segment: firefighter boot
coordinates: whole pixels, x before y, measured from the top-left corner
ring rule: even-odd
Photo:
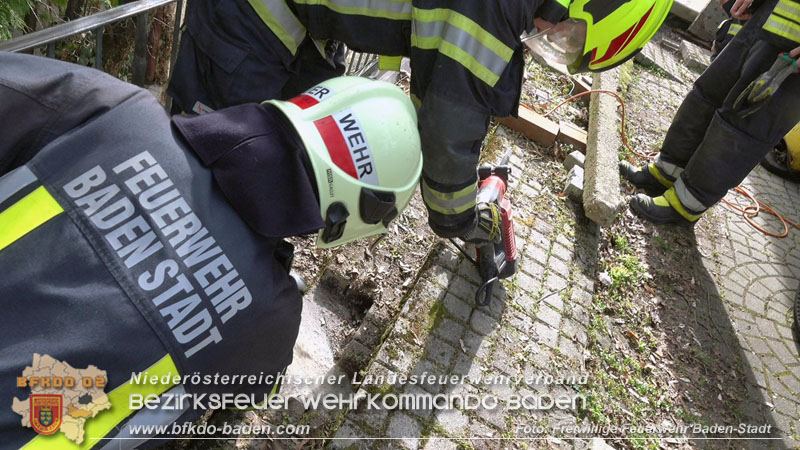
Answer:
[[[688,211],[682,206],[673,188],[669,188],[663,195],[655,197],[649,197],[645,195],[638,194],[630,200],[629,204],[632,210],[649,222],[657,224],[676,224],[684,226],[693,226],[703,213],[695,214]]]
[[[634,186],[639,189],[643,189],[649,196],[654,197],[662,195],[666,190],[672,186],[674,179],[665,174],[653,163],[646,166],[635,166],[626,161],[620,161],[619,166],[620,174]]]

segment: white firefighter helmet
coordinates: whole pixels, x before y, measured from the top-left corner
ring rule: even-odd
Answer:
[[[388,83],[357,77],[339,77],[326,81],[287,101],[273,100],[266,102],[275,106],[286,116],[295,128],[305,147],[314,172],[320,203],[320,212],[326,225],[318,234],[317,246],[325,249],[365,237],[386,232],[389,222],[399,215],[407,205],[418,183],[422,168],[422,157],[415,110],[408,96],[398,87]]]

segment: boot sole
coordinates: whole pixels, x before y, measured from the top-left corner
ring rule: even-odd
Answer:
[[[681,217],[680,220],[676,219],[672,219],[658,218],[648,215],[646,211],[641,208],[638,202],[636,202],[634,197],[628,204],[631,208],[638,216],[651,223],[659,225],[677,225],[689,228],[693,228],[696,222],[691,222]]]

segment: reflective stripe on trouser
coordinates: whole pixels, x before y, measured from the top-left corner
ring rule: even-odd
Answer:
[[[660,153],[654,158],[653,164],[660,170],[662,174],[668,176],[673,181],[679,177],[683,170],[683,168],[671,163],[663,160]]]
[[[145,383],[135,383],[128,381],[106,394],[111,408],[103,410],[94,417],[86,420],[84,427],[84,440],[80,445],[76,445],[62,433],[58,433],[51,435],[40,435],[30,441],[21,448],[25,450],[44,449],[52,450],[57,449],[90,449],[102,441],[96,438],[103,438],[120,423],[136,411],[130,409],[129,399],[132,394],[140,394],[144,396],[152,394],[159,395],[170,389],[175,384]],[[175,376],[180,374],[171,357],[166,355],[150,367],[144,370],[148,377],[169,375],[170,380]]]
[[[700,214],[708,208],[700,202],[688,189],[683,179],[678,177],[673,186],[674,192],[683,207],[691,214]]]
[[[441,214],[450,215],[460,214],[475,208],[476,203],[477,189],[477,184],[472,184],[458,191],[452,192],[442,192],[430,187],[427,181],[423,179],[422,184],[422,193],[424,201],[427,207]]]
[[[34,174],[27,167],[23,166],[0,178],[0,204],[8,200],[14,200],[17,195],[26,194],[7,206],[0,213],[0,250],[2,250],[61,213],[63,209],[46,189],[39,184]]]
[[[413,8],[411,46],[426,50],[436,50],[461,64],[475,76],[490,86],[494,86],[502,75],[513,54],[513,50],[472,20],[465,16],[455,11],[447,9],[425,9]]]
[[[248,0],[248,2],[268,28],[272,31],[294,56],[306,35],[306,29],[290,9],[284,0]]]
[[[735,36],[742,29],[742,25],[734,23],[733,22],[730,26],[727,34],[731,36]]]

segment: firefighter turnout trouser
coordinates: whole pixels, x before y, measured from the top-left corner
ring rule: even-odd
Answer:
[[[675,180],[675,193],[683,208],[690,214],[698,214],[722,199],[730,189],[738,185],[758,163],[800,119],[800,75],[790,75],[764,107],[743,119],[733,109],[733,105],[739,95],[749,84],[772,66],[781,51],[789,51],[763,39],[765,32],[762,28],[777,2],[769,0],[762,5],[694,84],[693,88],[682,103],[667,133],[660,153],[654,162],[662,173]]]

